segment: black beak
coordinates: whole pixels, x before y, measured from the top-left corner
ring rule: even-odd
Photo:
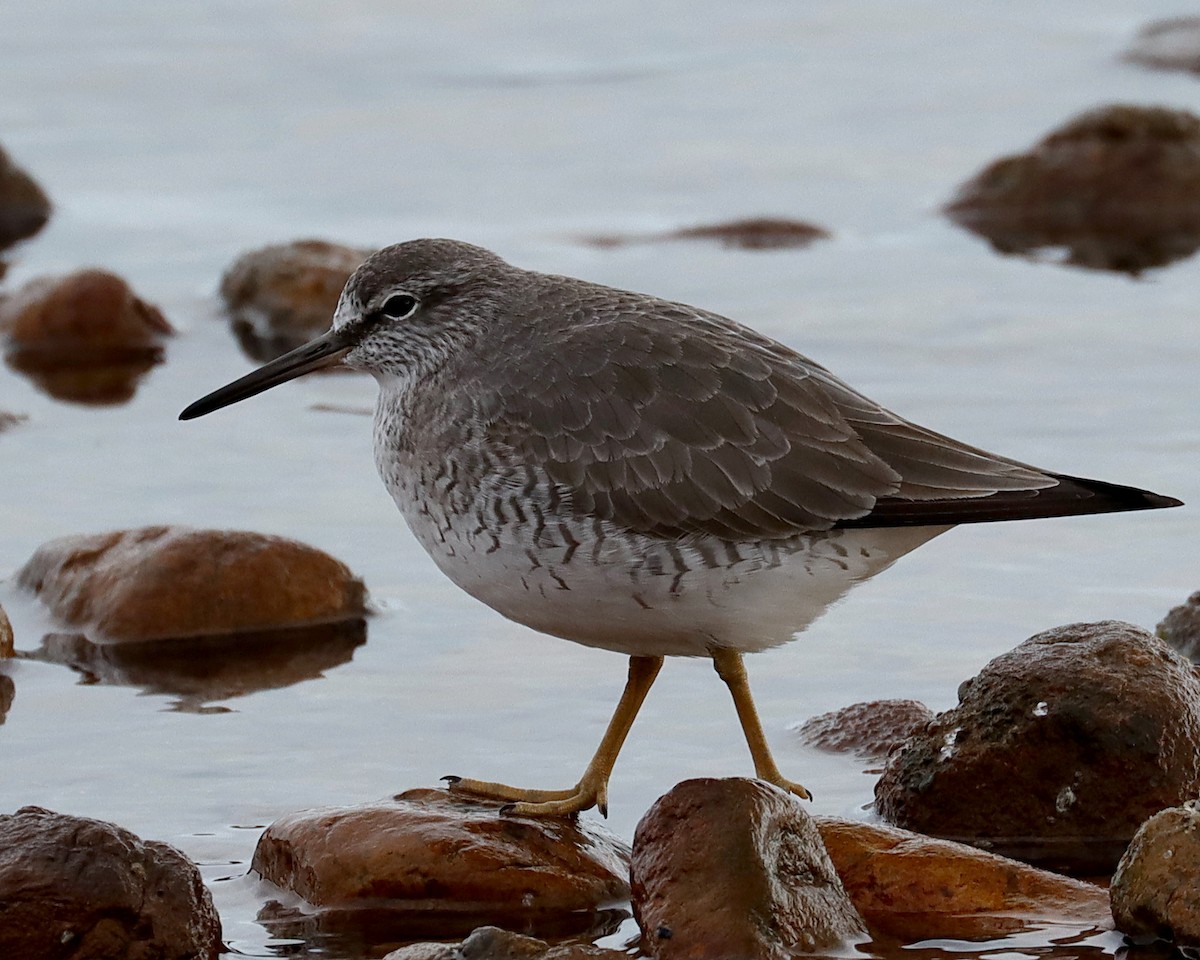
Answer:
[[[194,402],[181,412],[179,420],[188,420],[199,417],[262,392],[275,386],[315,370],[332,365],[340,361],[353,344],[352,338],[347,331],[331,331]]]

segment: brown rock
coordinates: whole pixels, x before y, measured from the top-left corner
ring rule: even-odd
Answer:
[[[8,658],[13,656],[14,652],[14,636],[12,627],[7,615],[2,606],[0,606],[0,658]]]
[[[1117,105],[1093,110],[1076,118],[1041,141],[1028,153],[999,159],[961,187],[945,210],[952,220],[987,239],[998,252],[1026,254],[1064,247],[1067,264],[1136,274],[1190,256],[1200,245],[1200,118],[1186,112],[1163,108]]]
[[[244,351],[255,361],[267,362],[304,343],[329,328],[337,301],[349,276],[374,250],[347,247],[318,240],[304,240],[270,246],[244,254],[228,270],[222,278],[220,291],[229,312],[233,329]]]
[[[1145,817],[1194,795],[1200,787],[1200,684],[1189,662],[1147,632],[1129,624],[1107,621],[1060,627],[1041,633],[989,663],[978,676],[960,686],[958,707],[937,716],[889,757],[885,771],[876,787],[876,806],[885,818],[907,829],[982,846],[1028,861],[1086,875],[1109,871]]]
[[[544,941],[491,926],[477,928],[461,944],[433,943],[420,943],[401,948],[386,955],[382,960],[628,960],[628,954],[587,944],[573,943],[553,946]]]
[[[1191,595],[1184,604],[1174,607],[1156,627],[1156,634],[1169,645],[1194,662],[1200,662],[1200,591]]]
[[[1160,811],[1144,823],[1122,857],[1111,885],[1112,912],[1118,929],[1128,935],[1172,941],[1181,946],[1200,946],[1200,801],[1191,801],[1181,806]]]
[[[271,928],[289,935],[315,928],[328,935],[354,930],[368,942],[463,935],[481,925],[517,926],[543,936],[612,932],[627,914],[611,906],[628,898],[626,846],[589,820],[498,816],[499,805],[457,798],[439,790],[411,790],[389,801],[350,807],[304,811],[279,819],[265,831],[254,854],[252,869],[271,882],[303,898],[313,908],[300,911],[279,908],[272,911]]]
[[[858,703],[811,718],[795,728],[801,739],[807,745],[831,752],[848,753],[867,759],[881,758],[933,717],[932,711],[925,705],[916,701],[895,699]]]
[[[1183,16],[1153,22],[1144,27],[1138,34],[1130,48],[1123,57],[1128,61],[1153,68],[1200,73],[1200,16]]]
[[[853,904],[874,930],[910,943],[914,939],[945,938],[982,940],[999,938],[1020,930],[1056,925],[1087,929],[1111,928],[1107,893],[1101,887],[1055,874],[961,844],[940,840],[882,825],[817,816],[816,823],[832,861]]]
[[[95,405],[126,402],[132,396],[141,377],[162,359],[161,340],[174,331],[157,308],[139,299],[122,278],[102,270],[88,269],[60,278],[44,278],[30,282],[15,294],[0,301],[0,330],[6,338],[5,360],[12,369],[30,377],[40,388],[57,399]]]
[[[795,798],[762,781],[741,778],[689,780],[679,784],[654,804],[636,828],[631,869],[634,913],[642,932],[642,949],[656,958],[791,958],[795,949],[807,954],[865,936],[865,926],[848,899],[814,823]]]
[[[634,235],[610,235],[593,237],[588,240],[593,246],[608,247],[623,246],[637,243],[682,240],[717,240],[725,246],[751,250],[760,250],[805,247],[817,240],[832,236],[824,229],[804,222],[785,219],[764,217],[747,219],[680,229],[660,234],[638,236]]]
[[[344,565],[321,551],[292,540],[249,532],[198,530],[182,527],[148,527],[104,534],[61,538],[42,545],[18,574],[18,585],[35,592],[66,623],[85,628],[92,639],[107,642],[140,641],[248,632],[357,619],[364,614],[364,588]]]
[[[50,202],[41,187],[24,171],[15,165],[5,151],[0,148],[0,250],[39,232],[49,219],[51,209]]]
[[[0,956],[25,960],[90,960],[97,957],[106,960],[216,960],[221,949],[221,924],[196,867],[175,849],[161,842],[144,841],[115,824],[56,813],[37,807],[25,807],[0,820]]]

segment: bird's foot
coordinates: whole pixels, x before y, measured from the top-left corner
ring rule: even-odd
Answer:
[[[812,801],[813,795],[810,791],[800,784],[789,780],[785,778],[780,774],[776,772],[775,774],[764,776],[760,774],[759,778],[776,786],[802,799]]]
[[[607,817],[607,780],[585,776],[575,787],[559,790],[522,789],[503,784],[456,777],[445,777],[450,793],[502,801],[501,813],[537,816],[568,816],[597,806],[603,816]]]

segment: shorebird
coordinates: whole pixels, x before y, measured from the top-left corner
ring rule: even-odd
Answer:
[[[348,280],[327,333],[192,404],[179,416],[195,418],[337,361],[374,375],[380,388],[374,422],[374,457],[383,481],[418,540],[450,580],[503,615],[538,631],[630,656],[627,684],[598,749],[576,786],[563,790],[532,790],[452,776],[451,791],[499,800],[515,813],[557,815],[606,806],[608,777],[638,711],[667,656],[708,656],[731,693],[758,777],[806,799],[809,791],[783,776],[770,752],[748,683],[742,656],[792,639],[848,590],[956,524],[1164,508],[1181,502],[1145,490],[1059,474],[960,443],[886,410],[805,356],[723,316],[685,304],[513,266],[487,250],[458,241],[426,239],[390,246],[369,257]]]

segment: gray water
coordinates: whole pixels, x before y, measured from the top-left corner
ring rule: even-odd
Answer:
[[[368,418],[314,407],[369,408],[375,387],[367,377],[308,378],[192,424],[174,419],[184,404],[251,368],[222,321],[215,291],[221,271],[246,248],[313,235],[364,246],[433,234],[480,242],[519,264],[668,296],[724,312],[796,347],[902,414],[964,440],[1061,471],[1139,485],[1195,501],[1199,395],[1195,258],[1137,279],[997,255],[937,213],[957,185],[996,156],[1024,148],[1080,110],[1113,101],[1199,107],[1200,80],[1123,65],[1117,57],[1142,22],[1179,11],[1165,0],[1044,3],[803,2],[532,3],[243,2],[172,4],[54,0],[0,6],[0,141],[50,192],[57,210],[45,233],[18,249],[2,291],[38,276],[98,264],[122,274],[179,328],[166,357],[127,405],[95,409],[55,402],[9,369],[0,370],[0,408],[30,416],[1,438],[0,577],[11,576],[42,541],[59,536],[162,522],[290,535],[335,554],[365,579],[378,612],[352,661],[311,682],[217,702],[218,712],[179,711],[172,696],[87,684],[63,667],[27,661],[6,664],[17,698],[0,733],[0,811],[31,803],[108,820],[177,845],[203,865],[233,949],[258,956],[274,948],[254,917],[264,893],[241,876],[261,826],[296,808],[367,801],[453,773],[546,786],[573,784],[595,745],[625,676],[622,658],[539,636],[492,613],[445,581],[410,536],[373,471]],[[816,791],[815,811],[862,818],[875,781],[859,761],[802,748],[789,725],[864,698],[909,697],[946,709],[960,681],[1035,631],[1071,621],[1119,618],[1150,627],[1197,586],[1197,513],[1188,510],[964,528],[940,538],[857,591],[791,645],[750,659],[751,680],[781,767]],[[685,777],[751,772],[731,705],[708,665],[670,662],[636,725],[611,783],[610,826],[627,838],[652,800]],[[744,252],[696,242],[594,249],[581,236],[658,231],[760,213],[808,219],[835,233],[805,251]],[[0,586],[21,649],[31,650],[55,624],[10,582]],[[1049,933],[972,948],[1028,955],[1046,953]]]

